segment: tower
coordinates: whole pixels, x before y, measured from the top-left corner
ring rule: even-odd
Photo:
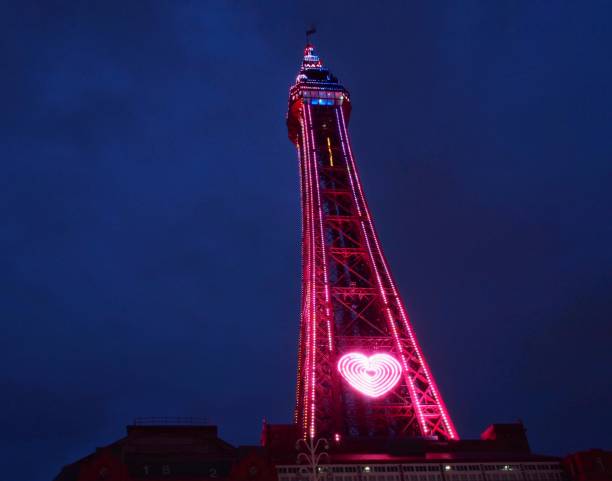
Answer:
[[[416,338],[381,248],[357,170],[347,128],[351,108],[349,93],[322,63],[310,42],[305,48],[303,61],[295,83],[290,90],[287,124],[290,138],[297,148],[299,160],[302,216],[302,296],[295,412],[294,420],[305,438],[323,436],[337,440],[343,437],[380,436],[391,437],[414,436],[436,436],[440,439],[458,439],[457,434]]]

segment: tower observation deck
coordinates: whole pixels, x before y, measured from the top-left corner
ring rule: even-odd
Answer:
[[[290,140],[296,145],[299,159],[302,218],[302,294],[295,415],[294,420],[304,437],[324,437],[337,440],[343,437],[436,437],[442,440],[459,438],[419,345],[381,247],[358,173],[347,127],[351,106],[349,93],[322,63],[310,42],[305,49],[302,64],[295,83],[290,90],[287,122]]]

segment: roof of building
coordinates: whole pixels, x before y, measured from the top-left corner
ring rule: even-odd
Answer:
[[[167,481],[178,478],[184,481],[209,478],[212,474],[219,479],[236,479],[263,480],[274,478],[274,465],[296,465],[297,459],[295,427],[288,425],[265,425],[262,437],[264,446],[234,446],[220,438],[216,426],[197,425],[129,425],[126,436],[63,468],[54,481],[94,481],[117,478],[129,480],[145,476],[150,480],[163,479]],[[510,426],[489,430],[489,436],[479,440],[443,441],[427,438],[351,438],[335,443],[329,443],[329,464],[385,464],[468,463],[559,462],[559,458],[532,454],[524,436],[524,429]]]

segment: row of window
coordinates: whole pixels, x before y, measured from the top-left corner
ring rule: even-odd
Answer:
[[[312,90],[303,90],[302,93],[303,97],[329,98],[344,99],[344,93],[339,91]]]
[[[439,472],[441,469],[450,474],[449,471],[510,471],[535,471],[560,470],[560,466],[556,464],[451,464],[439,465],[441,464],[411,465],[387,464],[389,465],[356,466],[358,465],[338,466],[321,466],[321,469],[330,470],[335,473],[378,472],[399,472],[401,470],[405,472]],[[299,466],[277,466],[277,473],[297,473],[300,468]]]
[[[440,474],[433,475],[429,474],[405,474],[403,477],[398,474],[354,474],[338,474],[334,473],[330,479],[334,481],[400,481],[403,479],[405,481],[441,481],[442,478]],[[562,481],[565,479],[561,472],[547,472],[525,477],[529,481]],[[455,481],[481,481],[484,479],[482,474],[476,473],[466,474],[449,475]],[[513,474],[495,473],[492,475],[487,475],[489,480],[502,481],[513,481],[519,479],[523,479],[518,475]],[[305,478],[295,474],[279,474],[278,481],[306,481],[309,479],[308,474]]]
[[[480,481],[483,479],[483,475],[480,473],[451,473],[446,473],[446,478],[453,481]]]
[[[401,469],[405,474],[404,479],[408,481],[435,481],[441,479],[440,471],[444,470],[446,478],[455,481],[472,481],[482,479],[482,474],[472,472],[484,470],[488,479],[498,481],[511,481],[524,478],[528,481],[563,481],[563,475],[559,464],[549,463],[530,463],[526,464],[453,464],[401,465],[397,464],[364,466],[360,465],[324,465],[319,469],[334,472],[334,480],[349,481],[355,481],[359,479],[364,479],[380,481],[400,481],[400,476],[395,474],[378,475],[373,473],[398,473]],[[277,466],[278,475],[286,474],[290,476],[284,476],[285,480],[295,480],[297,474],[305,467],[297,466]],[[161,465],[161,471],[163,475],[170,475],[170,465]],[[149,474],[151,467],[147,465],[143,467],[145,476]],[[216,473],[216,468],[211,468],[209,474]],[[344,477],[341,473],[347,473]]]
[[[440,472],[433,474],[432,473],[426,474],[421,474],[405,473],[403,478],[409,481],[441,481],[442,478]]]
[[[437,465],[424,465],[426,466],[420,465],[414,466],[408,465],[410,466],[403,466],[405,472],[406,471],[415,471],[419,472],[430,471],[439,471],[440,469],[441,468]]]
[[[310,99],[309,101],[311,105],[329,105],[327,106],[336,105],[342,105],[343,101],[343,99],[336,99],[338,100],[330,99],[324,99],[320,98],[318,99],[314,98],[316,99]]]

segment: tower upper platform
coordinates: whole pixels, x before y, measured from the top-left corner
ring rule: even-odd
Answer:
[[[290,88],[289,105],[287,120],[289,132],[289,138],[295,143],[297,139],[297,131],[299,127],[298,114],[302,105],[306,103],[313,106],[322,107],[342,106],[347,120],[350,114],[350,94],[345,88],[323,63],[316,53],[313,45],[309,43],[305,46],[302,63],[294,85]]]

